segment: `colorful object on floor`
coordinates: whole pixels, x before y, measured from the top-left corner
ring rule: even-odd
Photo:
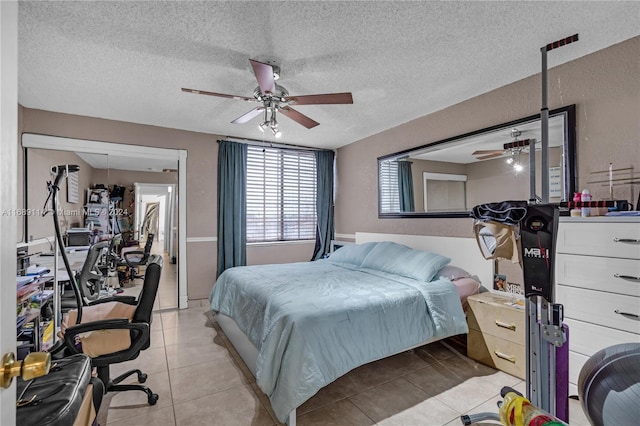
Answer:
[[[500,407],[499,414],[501,423],[506,426],[546,426],[567,425],[565,423],[543,410],[531,404],[529,400],[513,389],[508,387],[504,387],[501,392],[504,399]]]

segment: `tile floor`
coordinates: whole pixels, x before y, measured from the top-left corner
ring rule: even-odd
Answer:
[[[141,353],[138,359],[112,367],[112,377],[131,368],[140,368],[148,374],[147,385],[160,396],[156,406],[147,405],[145,393],[135,391],[106,394],[98,418],[101,425],[150,425],[159,426],[228,425],[278,425],[267,398],[258,388],[253,377],[221,331],[208,318],[206,301],[190,301],[190,309],[155,312],[152,326],[151,347]],[[459,418],[462,414],[497,410],[496,406],[502,386],[510,385],[523,393],[525,384],[522,380],[472,361],[447,343],[436,342],[432,344],[357,368],[323,389],[298,409],[298,425],[461,425]],[[571,400],[571,426],[589,426],[577,402]],[[498,424],[493,421],[481,424]],[[135,376],[127,381],[135,382]]]

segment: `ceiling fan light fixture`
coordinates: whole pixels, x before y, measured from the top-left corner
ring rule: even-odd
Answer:
[[[315,105],[338,104],[353,104],[353,97],[350,92],[317,94],[289,97],[289,93],[286,88],[276,83],[280,76],[280,67],[271,60],[260,61],[249,59],[253,74],[259,85],[254,89],[252,97],[202,91],[195,89],[182,88],[182,91],[230,99],[243,100],[247,102],[258,102],[258,106],[232,121],[233,124],[244,124],[259,115],[262,110],[264,118],[259,126],[260,130],[264,132],[269,127],[276,138],[281,136],[276,119],[276,110],[281,109],[286,117],[309,129],[321,124],[294,109],[289,105]]]
[[[519,163],[515,163],[513,166],[515,172],[517,173],[522,171],[523,170],[523,166]]]

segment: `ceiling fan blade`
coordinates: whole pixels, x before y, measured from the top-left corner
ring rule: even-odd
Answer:
[[[497,152],[492,154],[485,155],[477,157],[478,160],[483,160],[500,157],[502,156],[502,150],[501,152]]]
[[[210,96],[221,97],[225,98],[242,100],[249,101],[256,101],[256,99],[252,97],[248,97],[233,95],[224,94],[193,89],[185,88],[180,89],[184,92],[196,94],[201,94]]]
[[[472,155],[473,155],[492,154],[493,153],[501,153],[504,151],[502,150],[477,150],[472,153]]]
[[[351,92],[343,92],[345,93],[322,94],[312,95],[296,96],[288,97],[287,99],[291,104],[298,105],[307,105],[330,104],[353,104],[353,100]]]
[[[287,106],[286,106],[279,109],[280,113],[297,122],[307,128],[310,129],[320,124],[307,116]]]
[[[249,121],[255,117],[259,115],[264,111],[264,107],[260,106],[259,106],[237,118],[230,123],[237,124],[243,124]]]
[[[273,72],[273,68],[271,65],[253,60],[250,59],[250,62],[262,93],[266,93],[268,92],[273,94],[276,93],[276,87]]]

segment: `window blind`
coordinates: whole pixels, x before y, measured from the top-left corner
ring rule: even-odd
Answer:
[[[247,242],[259,242],[315,239],[316,227],[316,166],[314,153],[310,151],[283,149],[249,145],[247,152]]]
[[[380,213],[396,213],[400,212],[399,184],[398,179],[398,165],[396,161],[385,161],[380,162],[379,173],[380,209]]]

